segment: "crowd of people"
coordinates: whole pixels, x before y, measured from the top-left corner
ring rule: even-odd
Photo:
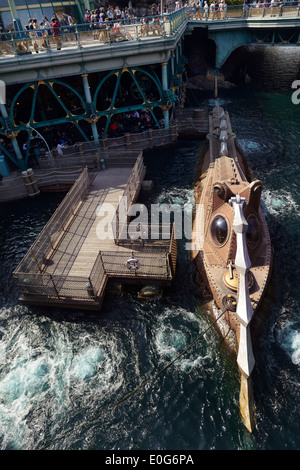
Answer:
[[[50,20],[45,16],[40,20],[33,18],[29,18],[27,23],[24,27],[25,35],[22,40],[16,43],[18,55],[31,54],[33,51],[38,52],[55,44],[59,51],[62,47],[62,42],[75,37],[71,34],[75,32],[76,19],[69,13],[63,13],[58,16],[55,12]],[[114,40],[116,36],[125,36],[125,39],[132,39],[128,31],[121,28],[124,25],[137,21],[136,12],[130,0],[127,7],[122,8],[109,6],[105,9],[104,7],[100,7],[95,10],[85,10],[83,20],[88,29],[79,28],[78,32],[85,32],[91,30],[94,32],[94,39],[107,40],[107,34],[100,38],[96,33],[102,30],[109,31],[110,40]],[[153,22],[158,21],[154,16],[160,14],[158,4],[153,3],[147,14],[153,15]],[[9,40],[11,36],[6,36],[2,28],[0,26],[0,41],[5,41]],[[138,21],[142,24],[149,22],[149,18],[146,15]]]
[[[192,4],[191,9],[192,12],[199,11],[208,14],[215,11],[227,11],[228,7],[225,0],[206,0],[208,1],[202,0],[198,0],[198,2]],[[286,6],[290,6],[297,5],[299,1],[291,0],[286,1],[280,0],[244,0],[243,6],[244,4],[245,9],[254,8],[273,7],[277,7],[285,5]]]
[[[61,48],[61,33],[72,33],[77,20],[68,13],[63,13],[59,19],[55,13],[49,21],[45,15],[40,23],[36,18],[29,18],[27,23],[24,27],[25,37],[23,33],[22,40],[17,42],[16,44],[18,55],[31,54],[32,48],[37,54],[42,48],[46,48],[50,45],[47,41],[51,38],[56,45],[59,51]],[[5,41],[9,40],[10,36],[9,37],[3,32],[3,28],[0,26],[0,41]]]
[[[140,109],[142,110],[129,111],[125,113],[116,114],[112,117],[106,133],[100,121],[97,125],[99,141],[106,137],[112,139],[125,136],[125,134],[140,134],[142,138],[147,137],[149,129],[156,129],[159,127],[147,109]],[[43,128],[43,132],[48,144],[51,149],[56,149],[58,155],[63,155],[66,148],[83,141],[81,135],[79,135],[74,126],[70,123],[66,123],[63,127],[63,129],[57,130],[53,126]],[[30,143],[28,150],[28,156],[30,165],[34,167],[39,166],[39,159],[47,150],[44,141],[40,139],[33,139]],[[24,159],[27,152],[27,135],[21,135],[22,142],[20,146]],[[0,141],[7,151],[14,153],[14,150],[9,140],[2,140]],[[84,130],[90,141],[92,141],[93,137],[90,126],[88,124]],[[164,123],[163,114],[161,113],[156,116],[160,127],[164,129]]]
[[[137,14],[136,10],[133,6],[132,2],[130,0],[127,7],[119,7],[118,5],[114,8],[111,4],[107,8],[101,7],[94,10],[90,10],[86,9],[84,15],[84,22],[89,24],[90,23],[102,23],[106,21],[112,21],[116,20],[121,22],[124,24],[129,24],[132,20],[136,18]],[[153,16],[161,14],[157,3],[153,3],[147,12],[145,16],[149,15]]]
[[[30,53],[32,49],[37,53],[43,48],[49,47],[49,44],[56,44],[58,50],[60,50],[62,45],[62,40],[67,40],[68,35],[75,31],[74,25],[78,22],[70,13],[65,12],[58,15],[54,13],[50,20],[45,16],[39,20],[35,18],[30,18],[24,28],[27,38],[22,42],[17,42],[17,47],[19,55]],[[159,22],[159,18],[155,16],[161,15],[161,7],[160,3],[154,3],[150,6],[142,13],[140,8],[135,9],[130,0],[127,7],[116,6],[100,7],[93,10],[86,9],[83,16],[84,23],[89,30],[101,29],[102,24],[105,30],[109,27],[116,28],[133,23],[137,21],[141,23],[149,23],[152,16],[152,22]],[[226,12],[228,8],[226,0],[199,0],[195,2],[188,0],[185,1],[181,0],[176,2],[171,8],[177,10],[182,6],[186,7],[190,7],[191,14],[201,19],[211,19],[226,18]],[[244,8],[247,9],[270,7],[293,6],[298,4],[298,0],[244,0]],[[0,28],[0,40],[2,43],[9,40],[12,37],[6,35],[1,25]],[[164,10],[168,14],[169,7],[165,6]],[[120,31],[120,37],[124,33],[125,29]],[[111,34],[110,40],[114,40],[114,34]],[[107,35],[101,39],[107,40]],[[12,34],[13,30],[7,32]],[[95,40],[99,36],[94,36]],[[125,39],[131,39],[129,36]],[[82,32],[82,28],[78,32]]]
[[[122,113],[115,115],[110,124],[108,129],[108,133],[107,137],[111,138],[124,136],[127,133],[133,134],[136,133],[140,133],[147,134],[147,132],[150,128],[152,129],[157,128],[157,125],[150,114],[147,110],[142,110],[138,111],[136,110],[126,113]],[[164,127],[163,115],[158,117],[158,120],[160,127]],[[99,137],[100,138],[104,137],[104,128],[102,128],[101,136],[100,134]]]

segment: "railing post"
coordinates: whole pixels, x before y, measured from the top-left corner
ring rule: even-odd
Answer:
[[[106,38],[107,42],[110,42],[109,29],[107,21],[105,24],[105,28]]]
[[[80,48],[82,47],[80,41],[80,33],[78,32],[78,28],[76,24],[75,26],[75,34],[78,46]]]
[[[162,24],[162,36],[165,37],[166,35],[165,28],[165,24],[164,17],[163,14],[161,18]]]
[[[11,40],[14,51],[15,56],[18,56],[18,51],[15,41],[15,37],[13,36],[12,35]]]
[[[56,294],[58,298],[60,298],[59,293],[56,286],[52,276],[53,275],[49,274],[50,279],[52,283]]]
[[[126,144],[126,148],[131,149],[131,135],[128,133],[125,134]]]
[[[91,281],[90,276],[88,278],[88,283],[86,283],[90,286],[87,289],[89,297],[90,295],[91,297],[91,293],[93,297],[96,297],[96,293],[97,294],[94,289],[94,287]]]
[[[153,135],[152,128],[150,128],[148,129],[148,133],[149,147],[152,148],[153,148]]]
[[[45,34],[44,39],[44,44],[46,45],[46,49],[49,54],[51,51],[50,44],[48,38],[50,36],[46,36]]]

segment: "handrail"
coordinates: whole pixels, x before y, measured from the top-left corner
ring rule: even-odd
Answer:
[[[110,45],[114,43],[129,41],[139,41],[147,39],[170,37],[177,33],[180,28],[188,22],[200,21],[207,24],[214,20],[225,22],[231,19],[238,20],[249,19],[255,17],[262,20],[271,17],[300,17],[300,4],[296,2],[277,2],[273,5],[269,1],[249,6],[244,5],[224,6],[221,10],[207,11],[203,8],[197,7],[183,7],[179,10],[164,14],[123,20],[112,20],[101,23],[87,23],[64,26],[42,30],[38,30],[6,32],[0,34],[0,60],[2,55],[25,56],[29,54],[41,52],[47,53],[72,48],[83,49],[88,46],[101,43]]]

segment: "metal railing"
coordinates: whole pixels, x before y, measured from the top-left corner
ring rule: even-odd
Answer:
[[[207,11],[203,8],[184,7],[178,10],[167,14],[140,18],[106,21],[102,23],[87,23],[42,30],[33,30],[17,32],[8,32],[0,34],[0,56],[25,56],[36,53],[51,53],[63,50],[82,50],[88,47],[131,41],[142,41],[146,39],[171,37],[185,24],[189,21],[198,21],[207,22],[213,20],[226,21],[232,19],[239,19],[276,17],[284,17],[289,18],[300,17],[300,7],[298,2],[278,2],[272,6],[270,1],[248,6],[243,5],[227,6],[218,10]]]
[[[83,199],[90,183],[90,177],[86,168],[81,174],[66,196],[56,210],[25,256],[16,269],[14,273],[17,277],[21,273],[30,273],[34,274],[43,273],[47,268],[47,264],[49,261],[49,255],[53,249],[55,249],[71,218],[74,214],[78,206]]]
[[[122,204],[126,201],[126,208],[121,208],[119,204],[112,222],[112,226],[115,234],[115,241],[117,245],[121,238],[125,238],[122,235],[125,229],[127,230],[128,218],[127,212],[130,206],[133,202],[138,194],[141,185],[145,174],[145,168],[143,159],[141,151],[132,170],[123,194],[122,200]],[[122,218],[119,213],[124,209],[126,210],[126,217]]]
[[[78,24],[70,26],[62,26],[58,28],[39,29],[26,31],[4,33],[0,34],[0,55],[6,55],[25,56],[29,54],[43,52],[47,53],[64,49],[83,49],[92,45],[119,43],[120,42],[141,40],[145,38],[165,37],[173,35],[187,20],[188,12],[185,8],[183,8],[170,14],[124,20],[113,20],[102,23],[90,23]]]
[[[99,251],[98,255],[92,268],[89,276],[74,276],[58,274],[26,272],[21,271],[18,269],[13,273],[18,285],[22,292],[23,296],[42,299],[51,303],[55,303],[55,301],[64,301],[76,303],[84,303],[99,302],[103,296],[107,281],[109,277],[139,279],[171,280],[174,273],[174,268],[170,248],[173,243],[173,238],[169,243],[169,249],[158,251],[131,251],[129,255],[139,261],[139,269],[133,270],[128,269],[127,264],[129,253],[125,252],[120,253]],[[172,238],[174,233],[172,230]]]
[[[264,2],[263,2],[246,5],[232,5],[227,6],[226,4],[216,9],[209,8],[205,10],[204,8],[189,8],[188,19],[192,21],[199,20],[207,22],[214,20],[223,20],[240,19],[257,18],[262,19],[272,17],[300,17],[300,6],[298,2],[284,2],[278,1],[273,4],[268,1]]]
[[[56,148],[51,150],[52,160],[50,160],[48,153],[41,155],[38,166],[42,169],[74,168],[79,167],[88,167],[91,171],[101,166],[99,162],[103,158],[107,164],[113,165],[112,156],[116,154],[120,155],[120,150],[122,150],[122,155],[135,156],[134,162],[139,151],[150,148],[168,145],[177,141],[177,130],[178,126],[177,122],[172,122],[169,128],[155,129],[149,129],[144,132],[129,134],[129,133],[119,137],[99,139],[99,141],[80,142],[63,148],[58,153]],[[132,157],[129,163],[131,165]]]
[[[127,268],[126,263],[128,259],[128,253],[101,252],[101,255],[105,272],[108,276],[123,278],[141,278],[146,277],[150,279],[166,279],[171,278],[172,274],[169,262],[168,252],[162,252],[158,253],[150,252],[138,252],[132,251],[130,256],[140,262],[140,268],[135,270]]]
[[[57,302],[78,303],[86,305],[92,303],[101,304],[108,277],[144,279],[171,280],[174,272],[174,261],[176,257],[176,242],[174,233],[174,225],[169,224],[169,235],[167,239],[159,239],[161,233],[166,232],[163,226],[158,224],[155,231],[151,225],[151,233],[158,240],[157,244],[150,242],[148,246],[141,246],[140,250],[102,251],[100,250],[88,276],[76,276],[63,273],[49,272],[53,255],[57,249],[61,250],[64,233],[68,230],[71,225],[90,184],[87,167],[82,173],[46,225],[14,272],[17,283],[22,292],[23,297],[37,302],[41,301],[53,304]],[[145,169],[141,151],[129,178],[124,194],[128,201],[129,208],[135,199],[145,174]],[[138,270],[129,270],[127,264],[128,257],[138,257],[140,265]],[[119,207],[115,217],[115,224],[119,222]],[[128,212],[124,218],[126,227],[128,231]]]

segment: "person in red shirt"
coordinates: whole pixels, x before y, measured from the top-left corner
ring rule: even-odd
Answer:
[[[60,29],[61,25],[57,18],[53,17],[51,22],[50,25],[51,29],[52,27],[52,32],[54,40],[57,45],[57,50],[60,50],[61,48],[61,42],[59,37],[60,33]]]

